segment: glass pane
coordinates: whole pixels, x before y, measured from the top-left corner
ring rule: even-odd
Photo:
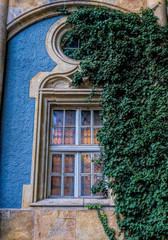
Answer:
[[[100,111],[94,111],[93,118],[94,116],[94,125],[97,126],[101,126],[102,124],[101,118],[100,115]]]
[[[101,176],[99,175],[94,175],[94,184],[95,186],[100,179],[101,181]],[[98,193],[95,194],[95,196],[102,196],[103,194],[98,192]]]
[[[52,154],[52,172],[57,173],[61,173],[62,171],[62,155],[60,154]]]
[[[91,173],[91,154],[81,154],[81,173]]]
[[[91,111],[82,111],[81,114],[81,126],[90,126],[91,124]]]
[[[74,145],[75,143],[75,128],[65,128],[65,133],[64,140],[65,138],[64,143],[67,144]]]
[[[57,145],[63,144],[63,128],[53,128],[53,131],[52,144]]]
[[[101,176],[100,175],[96,175],[95,173],[94,178],[94,184],[97,184],[98,181],[101,180]]]
[[[54,176],[52,177],[51,178],[51,195],[53,195],[60,196],[61,194],[61,177]]]
[[[93,144],[99,144],[98,140],[97,139],[97,134],[100,129],[101,128],[96,128],[94,129],[93,130]]]
[[[74,177],[64,177],[64,195],[67,196],[74,196]]]
[[[101,173],[103,169],[103,163],[99,164],[98,163],[96,166],[95,161],[94,162],[94,173]],[[94,154],[94,160],[95,160],[96,160],[99,158],[99,154]]]
[[[81,196],[90,196],[91,194],[91,176],[82,176],[81,179]]]
[[[76,111],[66,111],[65,114],[65,126],[68,127],[75,127],[76,123]]]
[[[91,144],[91,128],[81,128],[81,144]]]
[[[75,155],[70,154],[72,155],[68,154],[70,155],[65,155],[65,168],[64,172],[67,173],[74,173],[74,167]]]
[[[53,126],[54,128],[59,127],[63,127],[63,111],[61,110],[62,111],[58,110],[60,111],[53,111]]]

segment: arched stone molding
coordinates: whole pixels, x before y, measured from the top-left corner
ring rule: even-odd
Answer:
[[[107,0],[109,1],[99,0],[92,1],[88,0],[80,1],[79,0],[67,1],[61,0],[63,1],[58,1],[53,3],[44,5],[33,9],[24,13],[16,18],[11,22],[7,25],[8,39],[9,40],[17,34],[26,28],[33,24],[43,20],[46,19],[57,16],[62,15],[64,14],[59,12],[58,11],[58,10],[65,7],[70,11],[74,10],[76,7],[83,6],[99,6],[116,9],[116,10],[120,10],[124,12],[131,12],[131,11],[127,9],[117,5],[117,1],[113,1]]]
[[[6,42],[6,28],[7,20],[8,4],[8,0],[0,0],[0,111],[1,109],[1,104],[2,92],[3,86],[4,70],[5,60]]]
[[[58,65],[50,72],[40,72],[30,80],[30,92],[29,96],[36,99],[35,109],[34,130],[31,177],[31,185],[23,185],[23,190],[22,207],[24,208],[40,206],[64,206],[61,204],[68,204],[61,201],[61,203],[52,201],[42,202],[38,205],[37,201],[47,198],[46,181],[47,171],[44,164],[48,162],[47,156],[49,137],[47,137],[50,127],[49,123],[50,119],[50,107],[52,104],[59,105],[79,105],[83,104],[83,106],[89,105],[87,98],[90,93],[90,87],[87,83],[87,80],[81,88],[75,89],[71,84],[74,73],[81,71],[78,61],[70,59],[64,55],[59,51],[59,40],[57,48],[53,43],[54,37],[58,39],[61,38],[60,32],[64,31],[66,18],[62,18],[52,25],[46,37],[46,48],[50,56]],[[9,38],[13,36],[20,31],[30,25],[45,18],[51,17],[52,14],[61,14],[55,11],[56,9],[67,6],[72,10],[72,6],[77,5],[75,6],[88,5],[93,6],[97,5],[106,6],[118,9],[113,5],[108,3],[104,3],[96,1],[95,2],[83,1],[64,2],[51,4],[50,7],[53,6],[49,12],[45,8],[41,8],[41,16],[39,13],[38,17],[34,18],[31,10],[30,18],[25,18],[22,16],[25,21],[25,25],[18,20],[9,34]],[[99,106],[99,98],[101,89],[97,89],[96,95],[92,100],[93,106]],[[84,200],[77,202],[73,202],[72,206],[84,206]],[[106,206],[114,206],[113,199],[109,199]]]
[[[89,106],[88,98],[91,90],[89,85],[78,88],[71,86],[72,81],[72,77],[75,72],[79,71],[78,65],[70,69],[69,64],[66,64],[69,68],[67,72],[66,71],[63,73],[58,72],[60,68],[56,68],[51,72],[38,73],[30,82],[30,97],[36,99],[35,108],[34,130],[33,145],[32,158],[31,177],[31,181],[30,185],[23,185],[22,208],[36,207],[41,206],[48,206],[52,207],[57,206],[77,206],[84,206],[85,201],[80,199],[70,201],[66,199],[60,201],[56,199],[55,200],[47,199],[47,179],[46,181],[47,175],[46,164],[48,163],[47,156],[49,143],[50,115],[51,107],[53,104],[57,106],[76,106],[78,105]],[[99,98],[101,89],[97,89],[96,93],[92,100],[92,106],[99,107]],[[104,204],[108,206],[113,206],[114,204],[113,200],[111,198],[104,200],[102,200],[101,205]]]
[[[65,24],[67,17],[62,17],[64,18],[59,19],[56,23],[52,25],[48,32],[46,39],[46,48],[48,53],[52,60],[58,64],[61,64],[61,66],[63,62],[67,64],[74,65],[79,65],[80,61],[78,60],[71,59],[64,54],[61,45],[61,41],[63,37],[68,30],[68,27],[66,23]]]

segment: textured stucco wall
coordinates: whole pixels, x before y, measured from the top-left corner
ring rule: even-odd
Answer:
[[[51,59],[48,54],[45,47],[45,40],[47,32],[53,23],[61,17],[55,17],[35,24],[21,32],[9,41],[7,49],[7,59],[5,74],[2,111],[1,136],[1,145],[0,164],[1,168],[0,177],[0,207],[7,208],[20,208],[21,206],[23,184],[29,184],[31,171],[32,151],[33,138],[34,120],[35,100],[29,98],[29,92],[30,80],[39,72],[51,71],[55,67],[55,63]]]

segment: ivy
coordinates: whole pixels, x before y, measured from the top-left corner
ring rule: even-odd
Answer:
[[[101,212],[102,206],[98,205],[97,206],[91,205],[87,206],[87,208],[91,210],[92,209],[96,210],[98,215],[99,219],[100,220],[106,234],[109,238],[111,240],[115,240],[115,230],[112,228],[108,227],[108,224],[107,217],[104,211]]]
[[[80,39],[81,45],[79,50],[74,52],[74,58],[82,60],[80,64],[82,71],[74,74],[73,85],[78,86],[87,78],[93,86],[93,88],[102,87],[102,91],[100,100],[102,105],[102,116],[104,123],[102,129],[98,134],[98,138],[100,145],[103,149],[103,156],[102,156],[104,167],[102,174],[104,179],[106,176],[109,180],[107,186],[115,197],[115,210],[118,220],[118,226],[124,233],[124,239],[135,240],[162,240],[168,238],[168,24],[162,27],[157,24],[157,19],[150,9],[142,10],[140,14],[132,13],[123,13],[117,10],[113,10],[104,8],[85,8],[78,9],[69,15],[67,21],[72,26],[65,37],[71,40]],[[101,180],[93,189],[94,193],[104,188],[105,181]],[[100,219],[106,219],[104,218],[99,215]]]

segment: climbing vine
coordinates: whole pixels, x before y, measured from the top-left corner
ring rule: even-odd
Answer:
[[[115,240],[115,230],[112,228],[108,227],[108,224],[107,217],[104,211],[101,212],[102,208],[102,206],[98,205],[97,206],[91,205],[90,205],[86,207],[90,210],[93,209],[97,211],[98,216],[101,222],[103,227],[106,234],[109,238],[111,240]]]
[[[157,24],[157,18],[153,15],[153,11],[148,9],[142,10],[140,14],[130,13],[123,13],[119,11],[103,8],[85,8],[78,9],[69,15],[67,21],[72,26],[64,38],[72,42],[79,38],[81,43],[80,48],[73,52],[73,58],[82,60],[80,64],[82,71],[74,74],[73,85],[78,86],[82,83],[84,79],[88,79],[93,86],[94,92],[98,86],[103,88],[100,99],[102,106],[102,111],[101,115],[104,120],[104,125],[98,135],[99,142],[104,154],[100,157],[99,162],[103,159],[104,171],[101,173],[109,179],[108,184],[102,180],[93,188],[93,192],[104,190],[105,183],[115,197],[115,210],[118,221],[119,228],[124,231],[124,239],[135,240],[165,240],[168,236],[168,25],[162,27]]]

